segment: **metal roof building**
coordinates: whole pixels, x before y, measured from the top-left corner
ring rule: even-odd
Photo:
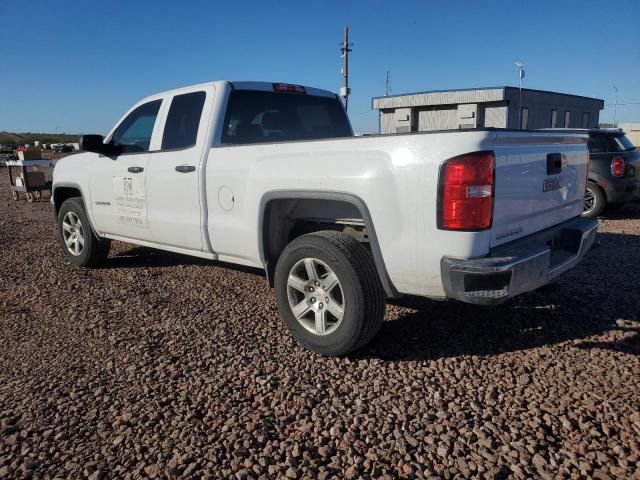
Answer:
[[[380,133],[402,133],[422,131],[493,127],[502,128],[590,128],[598,126],[600,110],[604,108],[604,101],[600,99],[554,92],[522,88],[522,119],[519,114],[520,91],[517,87],[497,87],[455,90],[437,90],[373,98],[372,107],[380,111]]]

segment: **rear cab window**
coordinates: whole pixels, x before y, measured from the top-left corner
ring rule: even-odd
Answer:
[[[176,95],[172,100],[167,117],[164,130],[161,149],[166,150],[183,149],[191,147],[195,145],[197,140],[197,135],[206,95],[205,91],[200,91],[184,94]]]
[[[249,90],[233,90],[230,94],[221,140],[222,145],[245,144],[348,137],[353,135],[342,105],[336,97],[327,97],[285,92]]]

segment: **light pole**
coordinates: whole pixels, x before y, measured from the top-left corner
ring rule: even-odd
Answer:
[[[519,70],[519,117],[518,115],[519,121],[519,128],[522,129],[522,80],[525,75],[525,65],[519,62],[515,62],[515,64]]]
[[[618,88],[615,86],[613,86],[613,90],[614,89],[616,93],[615,95],[614,112],[614,127],[617,128],[617,114],[618,94]]]

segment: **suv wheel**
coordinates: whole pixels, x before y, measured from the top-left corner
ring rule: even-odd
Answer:
[[[104,263],[108,255],[110,247],[110,240],[97,237],[91,228],[85,211],[83,202],[81,198],[75,197],[64,201],[59,210],[57,220],[58,235],[63,254],[70,263],[84,267],[97,267]]]
[[[294,338],[306,348],[328,356],[344,355],[368,343],[379,330],[384,316],[385,296],[370,252],[356,240],[344,233],[333,231],[322,231],[298,237],[285,248],[278,261],[275,274],[275,285],[279,311]]]
[[[584,199],[584,206],[582,216],[588,218],[595,218],[602,214],[606,206],[606,198],[601,188],[592,182],[587,182]]]

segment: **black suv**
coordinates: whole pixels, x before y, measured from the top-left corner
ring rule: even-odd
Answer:
[[[596,217],[602,213],[607,206],[613,206],[640,199],[640,154],[622,130],[590,129],[589,134],[588,147],[590,155],[590,164],[584,202],[583,217]]]

